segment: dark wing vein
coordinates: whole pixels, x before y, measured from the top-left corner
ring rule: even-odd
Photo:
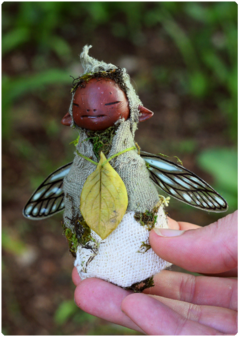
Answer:
[[[200,209],[215,212],[219,212],[226,211],[228,206],[225,200],[207,183],[189,170],[178,164],[176,164],[162,157],[145,152],[140,152],[143,159],[147,162],[151,180],[160,188],[168,194],[177,199],[183,202]]]
[[[68,163],[55,171],[46,178],[33,194],[27,203],[23,210],[23,215],[27,218],[33,220],[40,220],[51,216],[63,210],[64,208],[63,197],[64,199],[63,186],[63,181],[64,177],[68,174],[71,167],[72,163]]]

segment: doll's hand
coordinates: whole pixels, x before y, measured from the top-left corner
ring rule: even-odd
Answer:
[[[111,322],[125,326],[150,335],[190,335],[237,334],[237,280],[219,276],[237,276],[237,211],[213,224],[202,228],[188,223],[176,222],[169,218],[169,226],[176,230],[161,230],[164,237],[159,235],[153,230],[150,235],[150,243],[155,252],[163,258],[190,271],[216,276],[195,276],[188,274],[170,271],[162,271],[154,277],[154,287],[144,290],[145,294],[133,293],[120,288],[102,280],[94,278],[81,281],[75,268],[73,272],[73,281],[77,287],[75,293],[75,301],[82,310]]]

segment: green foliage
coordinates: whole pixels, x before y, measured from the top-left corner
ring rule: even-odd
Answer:
[[[3,260],[0,260],[0,273],[4,273],[6,269],[6,266]]]
[[[54,316],[54,320],[57,325],[61,326],[67,323],[68,321],[76,323],[80,325],[84,324],[85,326],[88,324],[92,324],[99,319],[79,309],[73,300],[65,300],[60,304],[55,312]]]
[[[78,239],[75,233],[72,232],[71,229],[68,228],[63,225],[64,234],[68,241],[69,247],[69,251],[75,255],[73,256],[75,256],[78,244]]]
[[[4,335],[8,335],[11,333],[7,332],[10,330],[7,328],[2,328],[2,334]]]
[[[46,86],[64,84],[70,84],[71,80],[69,75],[65,69],[65,71],[58,69],[48,69],[48,70],[29,76],[23,76],[19,77],[11,78],[4,76],[2,80],[2,98],[3,96],[2,105],[2,122],[3,138],[10,136],[11,126],[13,119],[12,106],[14,102],[23,96],[30,93],[35,94],[39,91],[46,91]]]
[[[69,143],[70,144],[72,144],[76,147],[79,141],[80,137],[79,135],[75,140]]]
[[[179,60],[173,69],[157,67],[151,75],[160,83],[170,83],[178,78],[185,95],[190,95],[198,99],[210,98],[213,103],[227,116],[229,123],[228,133],[232,139],[236,141],[237,133],[236,123],[237,119],[237,9],[237,4],[233,2],[218,2],[214,3],[188,2],[182,3],[172,2],[148,3],[130,2],[124,4],[120,2],[77,2],[71,5],[65,2],[39,2],[3,3],[3,41],[2,45],[3,55],[24,46],[36,49],[39,53],[38,59],[53,53],[62,61],[71,61],[71,49],[68,41],[62,37],[69,30],[73,29],[74,22],[81,22],[81,28],[90,39],[95,34],[96,30],[107,25],[114,36],[128,39],[136,45],[145,45],[145,38],[143,32],[146,27],[159,29],[160,36],[167,35],[179,51]],[[30,89],[41,89],[49,83],[69,83],[68,75],[57,69],[25,78],[16,79],[10,83],[5,78],[3,82],[3,90],[9,92],[9,86],[13,91],[8,98],[4,95],[5,101],[2,106],[11,106],[15,95],[22,96]],[[6,115],[3,115],[4,131],[9,128]],[[185,64],[186,70],[183,74],[178,67],[182,67],[181,61]],[[181,20],[185,16],[186,24]],[[10,15],[14,9],[15,15]],[[191,24],[191,30],[186,29]]]
[[[215,181],[214,186],[219,193],[226,199],[229,205],[229,210],[231,211],[237,209],[238,181],[237,154],[236,149],[219,149],[214,149],[206,150],[198,156],[198,162],[201,167],[208,172],[214,177]]]
[[[79,310],[74,301],[72,300],[70,301],[64,301],[60,304],[55,313],[54,318],[56,324],[61,325],[62,325],[70,318]]]
[[[196,140],[192,139],[187,139],[182,141],[177,144],[177,148],[174,149],[174,151],[178,151],[178,153],[184,153],[182,154],[192,153],[196,150],[197,146],[197,144]],[[176,145],[175,146],[176,148]]]
[[[15,255],[19,255],[18,256],[22,254],[26,251],[26,247],[24,243],[15,235],[9,231],[5,229],[4,229],[2,233],[2,245],[3,249]]]
[[[91,324],[95,322],[97,319],[97,318],[83,311],[80,311],[78,308],[78,312],[73,316],[73,321],[80,324],[87,323],[91,323]]]

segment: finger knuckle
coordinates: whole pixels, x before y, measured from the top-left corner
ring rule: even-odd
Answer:
[[[188,321],[187,318],[180,318],[177,324],[176,325],[176,329],[174,335],[182,335],[184,331]]]
[[[229,242],[223,242],[222,253],[222,259],[224,266],[227,269],[225,270],[230,270],[236,267],[237,265],[237,255],[231,247],[230,248]]]
[[[179,292],[179,299],[182,301],[188,302],[192,302],[192,300],[194,296],[196,284],[196,280],[195,276],[188,274],[190,275],[183,275],[180,283]]]
[[[186,315],[187,319],[198,322],[200,321],[202,314],[202,310],[200,306],[190,303],[188,307],[187,313]]]

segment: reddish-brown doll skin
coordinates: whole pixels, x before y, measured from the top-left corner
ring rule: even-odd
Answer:
[[[91,79],[84,88],[79,87],[76,91],[73,103],[73,119],[77,125],[83,128],[95,131],[98,130],[104,130],[113,125],[118,119],[123,118],[126,120],[129,118],[130,112],[128,101],[125,94],[113,80],[99,78],[101,79]]]
[[[113,126],[115,122],[121,118],[128,119],[130,115],[130,111],[127,98],[125,94],[113,80],[100,78],[101,79],[92,79],[87,83],[85,88],[78,87],[74,96],[73,107],[73,118],[76,125],[86,129],[95,131],[104,130],[111,126]],[[145,108],[140,106],[139,110],[141,114],[139,120],[140,121],[145,121],[153,116],[153,112]],[[62,119],[62,124],[67,126],[71,125],[72,118],[68,112]]]

